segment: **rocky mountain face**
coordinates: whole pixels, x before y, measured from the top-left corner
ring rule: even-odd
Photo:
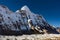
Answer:
[[[55,28],[48,24],[44,18],[42,18],[44,17],[38,14],[36,14],[30,11],[30,10],[27,6],[23,6],[20,10],[18,10],[15,12],[10,11],[6,6],[0,5],[0,34],[24,34],[37,33],[42,33],[40,34],[44,33],[42,34],[47,33],[58,33]]]
[[[56,29],[60,34],[60,27],[56,27]]]

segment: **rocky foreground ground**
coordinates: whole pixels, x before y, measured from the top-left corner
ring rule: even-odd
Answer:
[[[40,34],[33,34],[31,35],[27,35],[15,36],[4,36],[0,35],[0,40],[60,40],[60,34],[42,34],[44,35]]]

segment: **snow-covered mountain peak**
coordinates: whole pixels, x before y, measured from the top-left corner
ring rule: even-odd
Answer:
[[[0,5],[0,13],[2,14],[9,13],[13,13],[11,10],[10,11],[8,7],[4,5]]]
[[[30,10],[26,5],[22,7],[21,10],[31,11]]]
[[[0,5],[0,9],[2,9],[9,10],[7,6],[3,5]]]
[[[0,5],[0,33],[2,29],[3,30],[6,31],[4,30],[9,31],[7,30],[12,31],[18,31],[16,32],[20,31],[18,32],[23,31],[24,33],[24,31],[28,32],[31,28],[32,27],[36,28],[34,27],[38,28],[39,27],[40,29],[41,30],[45,29],[49,31],[52,30],[55,30],[53,29],[52,28],[48,23],[47,24],[45,20],[41,15],[37,14],[34,13],[30,11],[30,10],[26,5],[21,8],[22,9],[15,11],[17,12],[11,12],[8,8],[8,7]],[[48,26],[48,30],[47,28]],[[50,29],[51,30],[49,30],[49,29]],[[10,31],[10,33],[11,33],[11,32]],[[53,32],[52,31],[52,33],[53,33]],[[38,30],[39,30],[39,29],[38,29]]]
[[[5,5],[0,5],[0,7],[7,8]]]
[[[19,10],[15,11],[18,12],[19,12]]]

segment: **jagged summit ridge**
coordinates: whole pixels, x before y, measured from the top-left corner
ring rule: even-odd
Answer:
[[[22,6],[20,10],[30,11],[30,10],[27,5],[24,5],[23,8]],[[18,12],[19,12],[19,10],[15,11]]]
[[[29,11],[31,10],[27,7],[29,6],[24,5],[26,6],[24,6],[20,9],[23,10]]]

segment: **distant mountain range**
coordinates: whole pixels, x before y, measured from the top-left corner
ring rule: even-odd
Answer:
[[[0,5],[0,34],[27,34],[38,33],[42,34],[47,33],[51,34],[49,33],[58,34],[59,33],[54,27],[47,23],[45,19],[44,20],[43,16],[38,14],[39,13],[36,14],[30,11],[30,10],[26,5],[24,6],[19,10],[18,10],[15,12],[10,11],[6,6],[2,5]]]

